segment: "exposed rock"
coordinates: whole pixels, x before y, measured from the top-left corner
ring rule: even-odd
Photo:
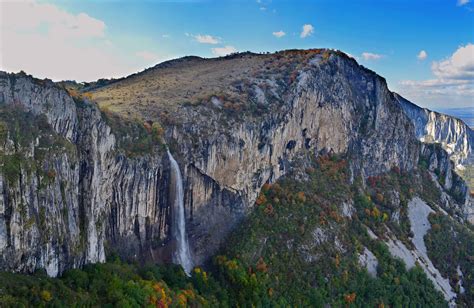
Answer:
[[[469,193],[468,187],[466,183],[457,173],[453,171],[454,167],[454,162],[449,157],[448,153],[442,149],[439,145],[433,144],[423,144],[421,150],[421,157],[429,162],[429,170],[434,183],[435,183],[441,192],[441,204],[438,205],[444,210],[450,210],[454,217],[461,221],[468,221],[474,224],[474,201],[472,197]]]
[[[431,260],[429,259],[424,241],[424,236],[431,227],[427,216],[432,212],[434,212],[424,201],[417,197],[414,197],[408,204],[408,215],[412,231],[414,236],[412,240],[415,249],[411,250],[399,240],[388,230],[388,237],[386,242],[392,255],[403,260],[407,267],[409,269],[417,265],[421,266],[427,276],[433,283],[436,288],[441,291],[446,300],[451,306],[455,305],[456,294],[452,289],[449,283],[449,279],[443,277],[437,268],[433,264]]]
[[[167,193],[168,169],[160,157],[147,157],[130,160],[115,151],[115,138],[96,107],[86,103],[78,109],[72,98],[62,89],[51,83],[41,84],[29,77],[3,74],[0,85],[4,105],[21,104],[28,111],[38,114],[45,114],[55,133],[70,141],[74,150],[71,154],[65,151],[52,157],[46,157],[39,170],[29,170],[27,162],[19,168],[20,175],[16,183],[6,183],[4,176],[0,175],[3,188],[0,208],[4,209],[0,219],[0,236],[0,266],[4,269],[26,272],[31,272],[38,268],[45,268],[50,276],[54,276],[68,268],[78,267],[86,263],[103,262],[106,257],[106,249],[115,250],[125,257],[153,257],[154,246],[161,239],[166,240],[169,232]],[[41,149],[37,143],[20,150],[25,157],[34,158]],[[46,179],[41,175],[48,169],[55,170],[53,179]],[[9,154],[9,149],[5,146],[4,153]]]
[[[463,274],[461,270],[459,264],[456,269],[457,274],[459,278],[458,285],[460,294],[464,294],[465,292],[465,288],[463,286]]]
[[[427,275],[433,282],[436,288],[442,292],[447,302],[453,305],[456,297],[456,293],[452,289],[449,283],[449,279],[443,277],[439,271],[428,257],[424,237],[429,229],[432,227],[428,219],[428,215],[434,212],[424,201],[417,197],[414,197],[408,204],[408,216],[410,221],[411,229],[414,235],[412,241],[415,247],[415,252],[417,256],[417,260],[424,270]]]
[[[312,236],[316,244],[319,245],[327,241],[328,240],[328,236],[326,233],[326,231],[321,228],[318,227],[312,231]]]
[[[234,200],[222,208],[209,200],[187,199],[188,213],[202,215],[194,219],[190,229],[192,246],[198,263],[205,259],[210,251],[216,251],[223,234],[229,231],[252,206],[262,185],[266,182],[273,182],[288,171],[289,162],[302,150],[308,150],[313,153],[326,152],[345,154],[349,156],[353,173],[362,177],[390,170],[394,165],[407,170],[417,165],[419,146],[413,134],[407,138],[407,131],[413,130],[412,125],[388,90],[384,80],[372,72],[362,68],[354,61],[332,53],[328,60],[322,60],[320,55],[315,55],[315,61],[299,70],[294,83],[284,91],[280,83],[273,83],[278,88],[266,87],[267,96],[276,91],[284,99],[280,105],[274,102],[272,112],[254,115],[229,116],[209,105],[200,105],[189,108],[185,106],[179,108],[176,116],[179,124],[172,129],[168,140],[180,140],[176,147],[182,156],[181,160],[190,164],[187,170],[205,175],[215,186],[215,191],[224,194],[228,200]],[[203,187],[194,184],[195,176],[187,177],[189,187]],[[193,188],[193,195],[205,196],[210,194],[205,191],[198,192]],[[215,231],[217,221],[223,222],[219,233]],[[203,218],[206,223],[200,223]]]
[[[375,255],[366,247],[365,246],[363,251],[359,256],[359,264],[367,269],[368,273],[373,277],[375,278],[377,275],[377,271],[378,261]]]
[[[263,183],[275,181],[287,172],[289,164],[300,152],[345,154],[348,158],[353,179],[357,176],[365,177],[385,172],[396,166],[407,171],[417,166],[420,150],[413,125],[382,78],[339,52],[313,53],[310,60],[297,68],[293,82],[274,76],[248,78],[249,88],[239,87],[243,92],[248,91],[262,104],[268,105],[271,111],[261,113],[229,114],[222,101],[196,105],[179,104],[165,127],[164,137],[179,164],[183,174],[185,194],[185,212],[194,264],[201,264],[214,254],[225,237],[251,209]],[[63,149],[37,163],[38,169],[29,169],[22,163],[14,183],[6,182],[5,172],[0,174],[0,268],[14,271],[31,272],[42,267],[52,276],[87,263],[102,262],[112,250],[126,259],[148,259],[157,262],[169,262],[174,243],[170,235],[171,211],[169,192],[170,162],[161,149],[136,157],[127,157],[117,145],[117,138],[95,104],[87,101],[78,103],[64,90],[52,82],[36,80],[23,74],[0,73],[0,104],[20,106],[37,115],[45,115],[55,135],[67,141],[69,150]],[[0,149],[7,155],[19,152],[33,160],[42,148],[33,140],[26,148],[17,149],[10,135]],[[56,173],[47,181],[43,174],[52,168]],[[228,58],[221,61],[244,61],[246,56]],[[255,88],[253,83],[261,84],[262,79],[267,86]],[[120,87],[120,80],[112,84]],[[200,65],[208,60],[199,59]]]
[[[395,97],[403,108],[406,113],[414,123],[417,137],[423,142],[428,143],[440,143],[450,156],[450,159],[454,161],[456,168],[461,168],[465,164],[474,164],[474,132],[463,121],[453,117],[435,112],[425,108],[422,108],[408,101],[396,93]]]
[[[356,210],[352,204],[347,202],[344,202],[342,205],[342,210],[341,212],[342,216],[346,217],[347,218],[351,218],[354,213],[355,215]]]

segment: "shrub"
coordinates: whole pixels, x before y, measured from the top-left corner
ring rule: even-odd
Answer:
[[[46,290],[42,290],[44,291],[41,291],[40,295],[42,300],[48,302],[50,302],[52,300],[52,296],[50,292]]]

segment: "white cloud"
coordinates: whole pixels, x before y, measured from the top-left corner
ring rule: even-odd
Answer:
[[[0,23],[0,31],[2,35],[0,49],[0,70],[15,72],[22,70],[39,78],[50,78],[54,80],[71,79],[82,81],[88,81],[100,78],[115,77],[127,75],[137,70],[137,63],[128,62],[119,56],[120,52],[107,36],[106,25],[103,21],[90,16],[86,13],[72,14],[59,8],[52,4],[38,3],[34,1],[24,1],[20,2],[2,2],[2,19]]]
[[[378,54],[367,52],[363,52],[362,54],[362,58],[367,61],[372,60],[378,60],[382,58],[383,56],[384,55]]]
[[[401,94],[409,98],[429,106],[446,107],[465,106],[471,104],[474,100],[474,45],[470,43],[460,47],[449,57],[443,60],[433,62],[431,68],[433,74],[435,78],[420,81],[404,80],[399,83]]]
[[[162,38],[170,38],[170,35],[168,34],[164,34],[163,33]]]
[[[1,26],[4,32],[8,30],[30,32],[36,30],[40,27],[47,30],[50,35],[57,38],[80,38],[101,37],[105,37],[105,23],[84,13],[80,13],[75,15],[66,12],[51,4],[40,4],[35,1],[22,1],[18,2],[6,2],[2,4],[3,10]]]
[[[428,55],[425,50],[421,50],[417,56],[418,59],[420,60],[424,60],[426,59]]]
[[[237,52],[237,50],[235,47],[231,46],[226,46],[224,47],[212,48],[212,53],[217,56],[224,56],[233,53]]]
[[[469,43],[465,46],[461,46],[453,53],[451,57],[439,62],[436,61],[432,63],[432,70],[435,75],[439,78],[452,79],[474,79],[474,44]]]
[[[399,85],[399,92],[408,99],[413,101],[415,103],[422,104],[429,107],[435,108],[463,107],[472,105],[472,101],[474,100],[474,83],[465,81],[461,81],[436,79],[432,79],[428,80],[418,81],[407,80],[401,81]]]
[[[275,37],[280,38],[286,35],[287,34],[283,31],[281,30],[279,31],[271,33],[275,36]]]
[[[302,28],[302,32],[300,33],[300,37],[303,38],[305,38],[311,35],[314,31],[314,27],[310,24],[304,24]]]
[[[458,6],[462,6],[470,2],[470,0],[458,0],[457,3]]]
[[[198,34],[198,35],[193,36],[197,42],[205,44],[218,44],[220,40],[219,39],[219,38],[214,37],[210,35],[202,35]]]

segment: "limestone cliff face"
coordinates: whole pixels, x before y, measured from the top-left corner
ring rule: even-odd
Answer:
[[[422,142],[429,143],[440,143],[445,151],[447,151],[452,161],[454,161],[456,168],[462,168],[462,165],[474,163],[474,132],[462,121],[453,117],[435,112],[425,108],[422,108],[408,101],[397,94],[394,95],[406,113],[410,118],[415,126],[416,135]]]
[[[174,128],[170,136],[170,140],[179,140],[178,152],[182,154],[182,161],[192,163],[187,166],[188,184],[191,198],[187,199],[188,213],[193,222],[190,230],[195,256],[199,262],[207,257],[206,252],[215,250],[220,242],[221,232],[230,230],[237,221],[253,204],[262,185],[277,179],[287,171],[287,165],[297,152],[304,149],[315,153],[330,152],[349,155],[352,165],[353,175],[366,176],[386,171],[395,166],[405,169],[410,169],[417,165],[419,147],[414,137],[412,125],[388,90],[384,79],[358,65],[351,59],[334,55],[325,61],[321,55],[317,55],[298,74],[294,83],[287,89],[267,80],[254,80],[254,100],[261,100],[263,104],[270,104],[278,98],[282,101],[274,111],[258,115],[256,120],[251,116],[246,116],[243,121],[223,115],[220,109],[211,104],[198,106],[193,108],[185,107],[180,108],[180,125]],[[236,199],[228,204],[210,201],[221,198],[212,195],[217,191]],[[211,188],[202,184],[202,178],[195,178],[193,174],[202,174],[212,180]],[[271,85],[266,87],[260,86],[266,82]]]
[[[27,76],[2,74],[0,84],[1,104],[25,107],[24,111],[46,116],[53,133],[65,139],[69,145],[69,151],[63,148],[55,155],[37,159],[38,153],[43,149],[38,137],[22,149],[15,145],[14,138],[10,132],[2,149],[2,158],[21,153],[22,160],[16,167],[17,176],[12,180],[7,180],[4,171],[0,176],[0,267],[8,270],[30,272],[44,267],[49,275],[54,276],[66,269],[89,263],[105,261],[107,245],[127,258],[142,255],[149,257],[152,253],[152,239],[166,239],[169,227],[168,223],[169,209],[167,202],[167,166],[160,157],[145,157],[131,160],[115,152],[115,138],[96,107],[89,103],[79,107],[67,93],[52,83],[40,83]]]
[[[474,163],[474,131],[462,121],[453,117],[435,112],[425,108],[422,108],[408,101],[399,95],[394,94],[404,111],[414,124],[417,138],[422,142],[428,144],[439,144],[443,151],[438,147],[423,146],[422,153],[430,156],[430,168],[433,170],[438,170],[438,175],[443,183],[442,188],[447,191],[452,191],[458,197],[456,201],[463,206],[454,206],[458,209],[454,211],[459,218],[474,223],[474,201],[466,184],[454,171],[463,171],[466,167],[471,168]],[[447,205],[448,201],[445,193],[444,198],[447,207],[453,207]]]
[[[364,177],[386,171],[395,166],[409,170],[417,166],[420,150],[413,124],[403,111],[396,97],[388,90],[384,79],[340,53],[317,54],[298,71],[294,81],[285,83],[270,76],[250,78],[242,89],[249,94],[249,99],[267,108],[268,112],[231,116],[222,109],[217,98],[213,97],[209,104],[179,106],[174,122],[166,125],[164,137],[180,166],[184,178],[186,215],[194,264],[201,264],[218,249],[220,243],[251,208],[263,183],[274,181],[287,172],[289,163],[298,152],[304,150],[312,153],[331,152],[347,155],[351,163],[352,175]],[[172,208],[169,196],[169,161],[165,152],[159,150],[137,157],[127,157],[118,147],[116,137],[93,102],[76,103],[64,89],[51,82],[36,80],[23,74],[0,73],[0,106],[17,107],[40,118],[45,117],[51,131],[43,130],[36,138],[20,144],[10,129],[0,149],[3,160],[0,175],[0,268],[15,271],[30,272],[43,267],[52,277],[67,269],[105,260],[108,253],[115,251],[125,258],[153,260],[159,262],[168,262],[174,245],[170,233]],[[45,148],[41,140],[52,136],[61,142],[61,147],[38,158]],[[8,164],[13,158],[22,156],[23,160],[12,165]]]

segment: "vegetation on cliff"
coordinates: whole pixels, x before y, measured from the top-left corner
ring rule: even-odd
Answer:
[[[74,145],[64,138],[55,133],[51,126],[44,115],[39,116],[27,111],[20,106],[10,105],[0,105],[0,162],[1,170],[8,184],[12,186],[17,186],[23,170],[29,176],[35,174],[39,177],[39,181],[46,183],[55,177],[55,169],[45,163],[46,158],[50,158],[66,152],[74,158],[76,149]],[[35,146],[35,151],[31,152],[31,145]]]
[[[458,297],[458,303],[467,307],[474,304],[474,228],[471,224],[462,225],[447,216],[440,213],[430,215],[429,219],[432,226],[425,238],[425,242],[427,247],[429,257],[442,274],[444,276],[450,279],[450,283],[454,286],[455,290],[461,294]]]
[[[319,158],[314,164],[305,167],[304,172],[286,177],[274,185],[264,188],[257,202],[257,208],[240,230],[232,236],[225,252],[250,273],[255,273],[257,279],[272,296],[271,300],[283,305],[309,305],[322,306],[327,303],[336,306],[351,304],[358,306],[408,306],[412,305],[431,306],[443,305],[443,299],[419,267],[407,270],[403,262],[391,256],[385,244],[368,236],[366,227],[379,228],[388,223],[392,211],[383,204],[383,196],[392,192],[388,187],[397,187],[409,194],[415,194],[416,186],[405,180],[411,178],[408,174],[401,175],[397,168],[379,179],[387,185],[386,189],[371,188],[364,190],[360,184],[350,185],[347,163],[342,159],[333,156]],[[359,263],[358,257],[366,246],[378,259],[377,276],[373,277]],[[403,235],[408,227],[400,225],[397,234]],[[351,197],[355,197],[355,212],[348,203]],[[260,300],[262,304],[269,298],[262,296],[251,301]],[[400,210],[406,209],[406,204],[401,201]],[[239,288],[231,284],[233,291]],[[249,298],[246,294],[240,298]]]
[[[376,229],[387,223],[393,211],[383,203],[394,186],[401,191],[400,204],[402,211],[406,206],[405,201],[410,195],[423,193],[423,187],[416,184],[416,177],[412,177],[395,168],[390,173],[368,182],[368,189],[364,190],[358,180],[350,186],[348,165],[344,159],[334,156],[323,156],[310,163],[300,163],[290,175],[286,176],[273,185],[265,185],[255,205],[255,209],[239,229],[229,238],[226,246],[207,268],[208,272],[196,267],[188,279],[180,268],[171,265],[155,266],[140,266],[122,263],[116,259],[105,264],[87,265],[84,269],[67,271],[61,278],[51,279],[40,273],[30,276],[2,273],[0,281],[0,305],[5,306],[23,305],[54,306],[115,305],[125,307],[154,306],[160,307],[189,306],[245,306],[249,305],[266,306],[278,305],[303,306],[311,305],[321,307],[328,303],[335,306],[445,306],[443,298],[419,267],[407,270],[401,260],[394,259],[383,242],[374,240],[368,235],[366,226]],[[378,261],[376,276],[371,275],[359,262],[359,256],[366,247],[373,252]],[[395,232],[402,237],[410,228],[402,225]],[[356,201],[353,208],[349,203],[355,195]]]

